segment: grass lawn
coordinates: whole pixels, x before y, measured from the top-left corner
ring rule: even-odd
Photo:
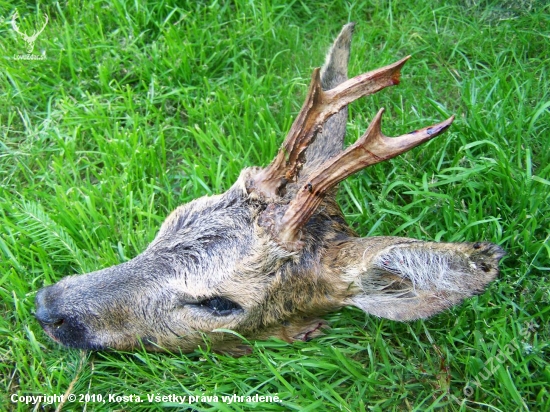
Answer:
[[[40,3],[39,12],[29,2],[0,0],[0,310],[0,410],[158,410],[178,405],[170,400],[148,402],[147,395],[196,396],[178,407],[196,411],[346,411],[429,410],[550,411],[550,65],[550,7],[542,0],[388,2],[380,1],[337,2],[329,1],[212,2],[95,0]],[[312,342],[289,345],[280,341],[253,342],[253,354],[236,359],[203,350],[191,354],[95,353],[64,349],[45,336],[33,316],[35,291],[70,274],[88,272],[125,261],[144,250],[171,209],[194,198],[227,190],[244,166],[267,164],[274,156],[303,101],[312,69],[320,65],[333,38],[347,21],[357,21],[350,64],[352,76],[412,55],[403,72],[401,84],[351,105],[347,142],[356,141],[380,107],[385,107],[384,128],[387,135],[401,134],[456,114],[455,123],[446,134],[402,156],[357,174],[343,183],[339,198],[349,222],[364,236],[395,235],[441,241],[493,241],[506,249],[501,275],[485,293],[428,320],[400,323],[376,318],[351,307],[328,316],[332,329]],[[31,33],[49,19],[32,52],[39,60],[22,60],[27,45],[10,24],[17,7],[19,30]],[[28,405],[10,402],[12,396],[76,394],[76,402]],[[222,402],[221,396],[277,395],[280,402]],[[144,402],[136,403],[130,398],[108,399],[108,395],[139,395]]]

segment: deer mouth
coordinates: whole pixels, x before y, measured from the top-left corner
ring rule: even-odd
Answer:
[[[60,344],[62,344],[62,343],[57,337],[54,332],[54,331],[57,326],[55,325],[52,326],[44,323],[39,319],[37,318],[38,321],[44,331],[51,339]]]
[[[44,318],[40,318],[38,311],[35,316],[45,333],[54,341],[64,346],[80,349],[87,349],[96,350],[105,349],[100,345],[91,343],[87,337],[88,335],[85,326],[78,322],[65,319],[57,320],[53,322],[44,320]]]

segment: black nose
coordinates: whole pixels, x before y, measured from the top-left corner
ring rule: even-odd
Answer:
[[[48,303],[48,294],[51,287],[47,287],[40,290],[37,294],[35,300],[36,309],[35,316],[42,326],[54,326],[58,327],[62,325],[64,321],[63,317],[55,313],[55,312]]]
[[[38,291],[35,298],[35,303],[36,311],[34,315],[48,336],[50,336],[53,340],[66,346],[85,349],[95,349],[101,346],[91,342],[86,327],[75,312],[67,309],[67,307],[72,307],[71,301],[67,302],[69,295],[66,294],[66,289],[56,284],[44,288]]]

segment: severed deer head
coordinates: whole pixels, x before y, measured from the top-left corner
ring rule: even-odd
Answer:
[[[244,169],[232,187],[221,195],[200,198],[179,207],[168,216],[156,237],[143,253],[126,263],[83,275],[66,277],[56,284],[42,289],[36,295],[36,317],[48,335],[66,346],[78,348],[131,350],[143,346],[149,350],[172,350],[191,351],[207,342],[217,351],[238,354],[247,350],[235,336],[223,331],[230,329],[249,339],[279,338],[288,341],[307,340],[321,333],[323,315],[349,305],[358,307],[370,314],[398,321],[425,318],[461,302],[465,298],[482,291],[498,275],[498,263],[504,252],[492,243],[437,243],[399,237],[360,238],[349,228],[335,199],[338,183],[359,170],[394,157],[445,132],[454,118],[398,137],[387,137],[381,133],[382,109],[374,118],[364,135],[347,149],[342,150],[347,116],[346,106],[355,100],[399,83],[400,71],[409,58],[347,80],[347,68],[353,24],[347,24],[336,39],[322,68],[314,70],[306,100],[274,160],[265,168],[253,167]]]

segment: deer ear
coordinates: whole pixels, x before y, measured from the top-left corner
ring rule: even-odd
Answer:
[[[423,242],[410,239],[385,237],[378,238],[357,239],[352,247],[343,253],[346,255],[355,254],[361,264],[348,267],[348,273],[357,292],[354,296],[348,298],[346,304],[356,306],[371,314],[393,320],[405,321],[429,317],[459,303],[466,298],[483,291],[486,285],[498,276],[498,261],[505,255],[500,247],[490,243],[445,243]]]

